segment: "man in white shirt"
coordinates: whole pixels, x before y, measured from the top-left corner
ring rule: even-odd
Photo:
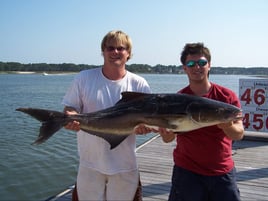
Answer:
[[[115,148],[111,150],[108,142],[101,138],[87,133],[81,130],[78,122],[73,122],[68,124],[65,128],[77,131],[78,150],[80,161],[77,179],[77,184],[78,200],[133,200],[139,181],[139,174],[136,159],[135,149],[136,147],[136,135],[130,135],[121,143]],[[104,63],[102,67],[94,69],[81,71],[74,79],[62,102],[65,106],[64,111],[69,114],[94,112],[114,105],[121,97],[121,92],[130,91],[150,93],[150,88],[145,79],[126,70],[126,62],[132,57],[132,42],[128,35],[121,31],[111,31],[103,38],[101,46],[102,54],[104,58]]]

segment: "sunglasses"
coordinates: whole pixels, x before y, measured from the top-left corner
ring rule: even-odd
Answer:
[[[200,59],[197,61],[191,60],[186,62],[186,66],[191,68],[192,67],[196,66],[197,63],[199,67],[204,67],[208,62],[208,61],[204,59]]]
[[[117,47],[110,46],[106,47],[106,50],[110,52],[115,51],[113,50],[117,50],[119,52],[126,50],[126,48],[121,46]]]

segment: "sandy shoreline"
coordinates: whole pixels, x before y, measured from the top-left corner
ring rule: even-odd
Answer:
[[[24,75],[35,74],[50,75],[60,75],[71,74],[75,74],[79,72],[71,72],[59,71],[43,72],[27,71],[1,71],[0,74],[19,74]]]

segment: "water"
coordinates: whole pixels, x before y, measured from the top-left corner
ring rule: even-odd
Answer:
[[[19,112],[14,111],[19,107],[34,107],[58,110],[61,111],[63,108],[61,101],[66,91],[74,76],[73,74],[44,76],[40,74],[23,75],[7,74],[0,74],[0,84],[1,88],[0,93],[1,100],[0,121],[0,162],[0,200],[44,200],[73,184],[76,178],[77,164],[76,136],[73,132],[62,129],[45,143],[38,146],[29,145],[34,141],[37,135],[40,123]],[[149,83],[154,93],[173,93],[188,84],[187,75],[159,75],[141,74]],[[238,94],[238,82],[239,78],[249,78],[245,76],[229,75],[211,75],[210,80],[230,88]],[[152,135],[138,136],[137,144],[141,144]]]

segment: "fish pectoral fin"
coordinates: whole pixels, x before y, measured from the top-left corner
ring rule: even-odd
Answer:
[[[120,143],[126,139],[129,135],[119,135],[104,133],[94,132],[90,131],[90,133],[88,131],[81,129],[82,130],[90,134],[100,137],[107,141],[110,145],[111,146],[110,149],[113,149],[117,147]]]
[[[119,135],[121,136],[117,135],[107,134],[102,138],[104,139],[111,145],[110,149],[114,149],[116,147],[128,137],[128,135]]]

